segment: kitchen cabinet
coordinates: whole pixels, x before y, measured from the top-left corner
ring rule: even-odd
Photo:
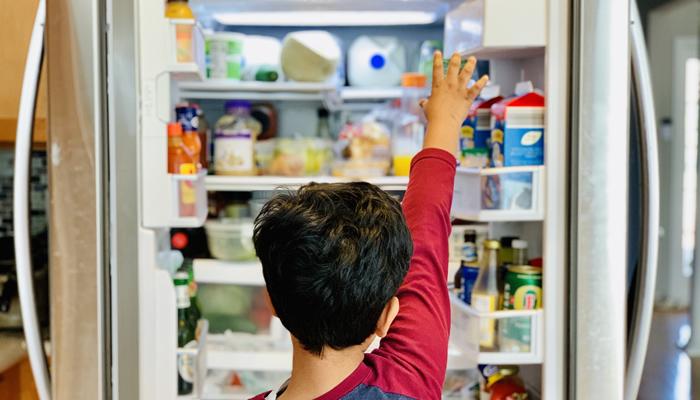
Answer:
[[[0,25],[0,35],[3,39],[0,45],[0,85],[3,89],[0,93],[0,146],[14,146],[18,110],[27,51],[38,0],[15,1],[9,0],[0,0],[0,7],[3,11],[3,15],[9,16]],[[35,124],[34,142],[40,147],[46,143],[47,121],[47,102],[46,71],[43,69],[39,88]]]

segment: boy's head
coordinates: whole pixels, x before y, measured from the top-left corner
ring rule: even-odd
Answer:
[[[308,352],[320,355],[325,346],[338,350],[364,343],[377,330],[377,322],[407,274],[412,250],[412,242],[399,202],[380,189],[368,183],[344,183],[340,184],[310,184],[294,192],[277,195],[265,205],[256,220],[254,238],[256,252],[262,263],[264,275],[271,301],[277,315],[283,324]]]

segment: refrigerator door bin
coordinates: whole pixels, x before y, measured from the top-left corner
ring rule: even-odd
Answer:
[[[178,396],[179,400],[201,398],[201,396],[207,371],[207,351],[208,329],[209,325],[207,320],[202,319],[198,322],[197,329],[199,336],[195,347],[183,347],[177,349],[178,367],[182,364],[180,360],[189,357],[194,358],[193,367],[194,365],[194,389],[192,394]]]
[[[539,221],[544,219],[544,166],[526,166],[524,167],[511,167],[482,169],[468,168],[458,168],[455,180],[455,186],[452,209],[452,216],[462,220],[486,222],[501,221]]]
[[[167,71],[171,73],[173,77],[178,80],[203,80],[206,76],[205,45],[205,40],[203,32],[200,26],[194,20],[182,19],[169,19],[168,42],[168,64]]]
[[[479,312],[453,295],[450,295],[452,313],[450,341],[462,354],[474,368],[479,364],[538,364],[543,362],[543,309],[525,310],[507,310],[484,313]]]
[[[208,210],[207,205],[207,194],[204,183],[207,172],[205,169],[194,175],[182,175],[170,174],[171,210],[172,208],[170,227],[197,227],[202,226],[206,218]]]

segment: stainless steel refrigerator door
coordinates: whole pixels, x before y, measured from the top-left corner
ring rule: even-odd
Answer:
[[[108,275],[106,271],[108,247],[105,225],[107,212],[105,180],[105,87],[104,2],[99,0],[53,0],[47,2],[47,56],[49,111],[49,224],[51,312],[51,355],[52,389],[54,399],[89,400],[107,399],[111,384],[110,372]]]
[[[624,394],[626,326],[626,269],[628,165],[628,127],[630,82],[629,1],[579,0],[574,9],[573,77],[572,170],[572,239],[571,266],[572,288],[571,309],[573,365],[571,380],[571,397],[578,399],[622,399]]]

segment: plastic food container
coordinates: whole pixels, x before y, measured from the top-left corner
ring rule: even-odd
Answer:
[[[211,79],[223,79],[240,80],[242,75],[243,59],[243,50],[245,35],[231,32],[216,32],[206,36],[207,77]]]
[[[212,256],[218,259],[228,261],[239,261],[255,259],[255,250],[253,242],[253,231],[254,227],[253,220],[249,218],[243,219],[223,219],[205,222],[205,227],[209,249]]]

